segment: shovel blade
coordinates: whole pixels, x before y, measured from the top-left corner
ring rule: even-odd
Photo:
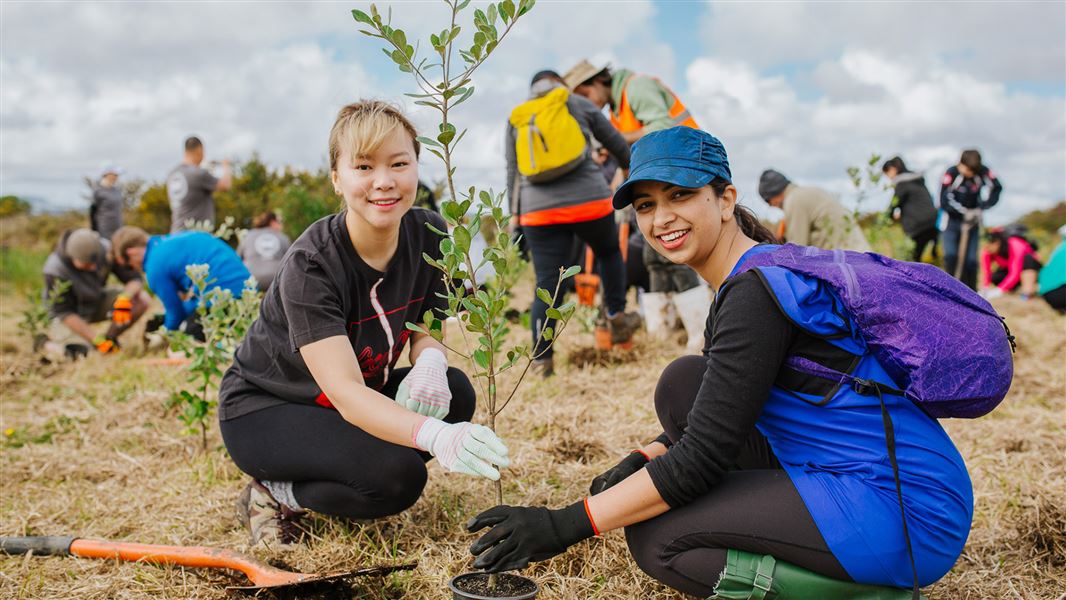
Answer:
[[[394,572],[412,570],[416,567],[418,563],[406,563],[404,564],[365,568],[352,571],[337,572],[325,574],[305,574],[293,573],[293,580],[252,586],[230,586],[225,589],[229,591],[248,593],[255,593],[262,590],[279,591],[283,590],[290,591],[301,587],[333,582],[337,582],[356,577],[375,576],[383,576]]]

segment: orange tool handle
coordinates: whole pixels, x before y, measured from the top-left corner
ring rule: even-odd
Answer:
[[[199,568],[226,568],[240,571],[249,577],[257,585],[273,585],[298,582],[317,575],[294,573],[277,569],[248,556],[231,550],[207,547],[189,546],[191,547],[146,544],[87,539],[75,539],[69,549],[69,553],[79,557],[110,559],[168,565],[176,565]]]
[[[586,247],[585,265],[585,269],[584,269],[586,273],[592,273],[593,271],[594,255],[591,247]]]
[[[630,230],[630,223],[627,221],[620,224],[619,231],[619,244],[623,259],[623,263],[626,263],[628,259],[628,241]]]

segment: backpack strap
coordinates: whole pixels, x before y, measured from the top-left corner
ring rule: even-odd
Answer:
[[[876,395],[879,400],[889,458],[892,469],[897,496],[900,508],[902,527],[913,577],[912,600],[920,600],[919,584],[902,495],[893,424],[883,398],[884,395],[896,395],[910,398],[906,392],[873,380],[859,378],[831,369],[801,356],[789,356],[785,362],[786,366],[809,375],[823,378],[849,385],[860,395],[871,396]]]

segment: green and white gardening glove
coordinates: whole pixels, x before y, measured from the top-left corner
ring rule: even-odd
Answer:
[[[487,427],[466,422],[451,424],[432,418],[427,418],[416,432],[414,441],[417,448],[430,453],[449,471],[485,477],[495,481],[499,479],[500,473],[493,465],[503,468],[510,465],[508,450],[502,441]]]
[[[427,348],[421,352],[415,363],[398,387],[395,400],[401,406],[416,413],[438,419],[442,419],[449,413],[452,394],[448,385],[447,374],[448,367],[445,355],[437,348]]]

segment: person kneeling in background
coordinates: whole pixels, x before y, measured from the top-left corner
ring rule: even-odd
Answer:
[[[188,265],[205,264],[209,267],[209,284],[205,292],[217,288],[228,289],[236,298],[241,295],[250,274],[233,249],[220,239],[206,232],[189,231],[162,236],[151,236],[138,227],[126,226],[119,229],[112,238],[112,255],[115,263],[145,275],[149,286],[162,302],[166,311],[163,326],[170,331],[181,329],[202,342],[205,337],[196,315],[199,299],[186,270]]]
[[[995,298],[1019,288],[1021,298],[1026,300],[1038,292],[1038,275],[1043,266],[1036,252],[1035,244],[1029,241],[1021,230],[1013,227],[989,229],[985,236],[986,241],[981,253],[981,260],[984,277],[981,295],[988,299]]]
[[[47,258],[43,268],[45,284],[44,297],[49,306],[49,313],[53,320],[45,346],[48,355],[57,357],[63,355],[74,357],[86,355],[91,346],[102,353],[118,352],[118,337],[143,315],[150,301],[136,272],[114,264],[110,254],[111,243],[95,232],[85,228],[64,231],[55,249]],[[97,336],[90,324],[108,320],[112,323],[105,334]],[[111,272],[124,284],[122,288],[106,286]],[[57,290],[65,282],[67,289],[60,295]]]

